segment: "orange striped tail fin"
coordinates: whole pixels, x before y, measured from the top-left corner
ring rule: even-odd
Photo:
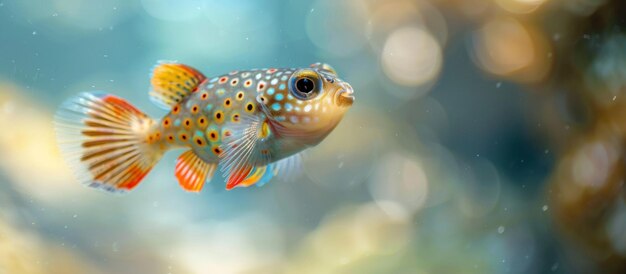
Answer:
[[[163,152],[154,139],[149,137],[149,132],[153,127],[154,121],[123,99],[109,94],[84,92],[66,101],[59,109],[55,117],[55,127],[61,152],[79,180],[86,185],[111,192],[122,193],[130,190],[137,186],[161,157]]]

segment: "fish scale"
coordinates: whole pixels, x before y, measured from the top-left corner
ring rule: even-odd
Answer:
[[[260,69],[237,71],[209,79],[194,68],[173,62],[160,62],[152,71],[150,100],[169,111],[159,122],[151,119],[121,98],[109,94],[85,92],[69,100],[58,110],[55,120],[62,150],[81,181],[92,187],[118,193],[134,189],[166,151],[175,148],[187,148],[176,162],[175,175],[183,189],[194,192],[200,191],[206,181],[210,181],[218,167],[227,178],[226,189],[242,186],[262,185],[278,174],[288,177],[300,170],[301,152],[323,140],[339,122],[354,100],[351,86],[338,78],[333,68],[325,64],[315,63],[310,68]]]
[[[224,125],[230,123],[237,123],[238,118],[242,115],[257,115],[260,110],[257,104],[257,98],[263,98],[270,107],[278,103],[280,109],[284,107],[286,84],[277,82],[282,78],[285,82],[295,69],[268,69],[232,72],[228,74],[204,80],[192,93],[181,102],[174,106],[175,111],[171,111],[163,117],[160,126],[151,131],[152,136],[167,136],[161,142],[168,148],[191,147],[197,155],[207,162],[215,162],[220,160],[218,151],[224,138],[224,134],[228,132]],[[248,111],[248,103],[253,105],[252,111]],[[190,121],[190,125],[186,125],[184,121]],[[215,134],[217,138],[211,138],[211,134]],[[217,114],[223,116],[218,118]],[[164,124],[167,119],[169,123]]]

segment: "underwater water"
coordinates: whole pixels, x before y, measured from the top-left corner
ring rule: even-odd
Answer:
[[[314,1],[124,0],[81,1],[75,0],[0,0],[0,273],[492,273],[624,273],[626,269],[626,191],[624,187],[626,136],[626,39],[625,4],[616,0],[318,0]],[[136,189],[126,195],[113,195],[79,185],[59,153],[52,122],[55,111],[64,100],[83,91],[105,91],[127,99],[154,119],[167,113],[149,101],[150,70],[160,60],[174,60],[194,67],[210,77],[236,70],[275,67],[307,67],[316,61],[331,64],[354,89],[356,101],[333,132],[320,144],[307,150],[301,175],[289,180],[276,179],[261,187],[238,188],[227,191],[219,175],[199,193],[184,192],[174,177],[175,162],[182,150],[169,151]]]

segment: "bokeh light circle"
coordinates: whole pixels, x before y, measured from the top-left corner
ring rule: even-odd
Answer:
[[[384,71],[387,76],[396,83],[407,86],[420,86],[436,79],[441,69],[442,63],[442,53],[439,44],[429,32],[417,27],[405,27],[397,30],[390,34],[383,48],[381,56],[381,63]]]
[[[428,178],[422,164],[418,161],[409,157],[395,153],[384,156],[379,164],[375,173],[369,183],[369,190],[376,203],[391,216],[402,217],[403,214],[411,214],[417,211],[424,206],[428,195]],[[404,212],[398,210],[401,208]]]

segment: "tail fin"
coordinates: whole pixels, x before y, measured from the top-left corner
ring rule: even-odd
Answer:
[[[112,192],[125,192],[134,188],[147,174],[162,155],[163,151],[157,146],[148,141],[148,134],[154,124],[153,120],[124,100],[112,95],[97,92],[91,93],[85,92],[66,101],[55,114],[55,127],[57,134],[57,139],[63,155],[80,181],[88,186]]]

